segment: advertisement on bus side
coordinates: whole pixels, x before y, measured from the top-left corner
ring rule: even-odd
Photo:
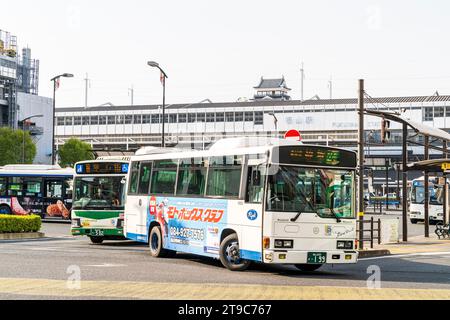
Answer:
[[[203,199],[159,197],[151,196],[148,211],[148,228],[153,221],[160,223],[166,249],[174,250],[215,257],[219,255],[220,241],[220,236],[228,217],[227,212],[228,200],[215,200]]]

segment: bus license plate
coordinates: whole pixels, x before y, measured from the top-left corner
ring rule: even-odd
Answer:
[[[99,229],[92,229],[90,234],[91,236],[95,236],[99,237],[100,236],[104,236],[104,231]]]
[[[308,253],[307,262],[309,264],[325,264],[327,259],[327,254],[325,253]]]

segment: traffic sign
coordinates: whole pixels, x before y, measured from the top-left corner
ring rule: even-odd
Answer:
[[[290,130],[285,134],[284,138],[290,140],[302,141],[302,137],[300,132],[297,130]]]
[[[445,172],[450,171],[450,163],[443,163],[442,166],[442,170]]]

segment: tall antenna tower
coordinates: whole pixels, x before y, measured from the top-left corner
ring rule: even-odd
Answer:
[[[301,101],[304,101],[304,85],[305,75],[304,68],[304,64],[302,61],[301,66],[301,70],[300,68],[301,74]]]
[[[332,100],[333,96],[333,81],[331,76],[330,79],[328,82],[329,94],[330,100]]]
[[[86,78],[84,79],[85,83],[85,108],[88,108],[88,91],[90,87],[90,78],[89,80],[88,75],[86,72]]]
[[[132,84],[131,88],[128,89],[129,93],[129,95],[131,98],[131,106],[135,105],[134,104],[134,87]]]

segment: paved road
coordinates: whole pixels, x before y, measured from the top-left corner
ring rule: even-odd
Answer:
[[[357,265],[345,266],[327,266],[315,273],[303,273],[290,266],[269,266],[255,265],[248,272],[234,273],[222,268],[218,261],[184,254],[179,254],[173,259],[155,259],[150,257],[146,246],[130,242],[107,242],[102,245],[92,245],[87,238],[73,238],[68,235],[69,225],[45,224],[43,230],[52,238],[34,241],[0,242],[0,254],[2,258],[0,269],[0,299],[26,298],[30,296],[30,279],[45,281],[36,283],[36,287],[44,288],[49,280],[56,280],[55,285],[65,283],[69,277],[70,267],[76,266],[80,268],[82,281],[98,281],[115,282],[119,281],[130,282],[129,286],[145,283],[147,288],[151,284],[181,284],[202,287],[209,284],[222,285],[224,290],[232,284],[266,286],[282,286],[281,292],[294,288],[322,287],[324,288],[335,287],[367,288],[368,270],[369,266],[378,266],[381,271],[381,288],[434,289],[450,290],[450,243],[443,252],[427,255],[418,255],[377,258],[360,261]],[[41,296],[53,296],[58,290],[39,291]],[[109,297],[105,292],[96,292],[96,297]],[[130,293],[125,291],[123,297],[135,297]],[[13,284],[4,279],[17,279]],[[194,292],[196,288],[192,288],[190,292]],[[9,284],[3,287],[2,283]],[[64,296],[66,292],[59,293]],[[445,292],[450,295],[450,291]]]

